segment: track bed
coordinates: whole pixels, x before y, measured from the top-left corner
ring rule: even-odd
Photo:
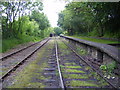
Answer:
[[[75,54],[69,47],[62,42],[61,38],[56,37],[52,37],[48,42],[33,55],[34,57],[29,63],[25,64],[23,68],[17,70],[13,73],[7,78],[3,81],[3,87],[6,88],[64,88],[62,89],[71,88],[112,88],[109,84],[94,71],[93,71],[91,67],[90,67],[77,56]],[[30,57],[27,61],[29,61]],[[66,42],[65,40],[64,42]]]

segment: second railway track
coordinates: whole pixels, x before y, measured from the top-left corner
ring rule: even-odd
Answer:
[[[6,55],[2,55],[2,57],[0,59],[1,60],[3,61],[7,59],[5,58],[11,57],[11,56],[21,52],[37,44],[41,42],[41,41],[34,43],[25,47],[15,51]]]
[[[32,55],[41,47],[50,40],[49,39],[49,38],[46,39],[40,42],[38,42],[25,48],[24,49],[24,51],[23,50],[23,49],[19,51],[17,52],[17,53],[15,53],[12,54],[5,57],[4,58],[4,59],[8,59],[9,60],[2,61],[2,67],[1,65],[2,69],[2,77],[0,79],[1,81],[5,81],[3,80],[8,76],[10,76],[8,75],[23,63],[26,61],[24,60],[26,60]],[[23,51],[23,52],[20,53],[20,55],[18,52],[20,52],[21,51]],[[25,51],[26,48],[28,49],[26,50]],[[15,54],[15,56],[13,55]]]

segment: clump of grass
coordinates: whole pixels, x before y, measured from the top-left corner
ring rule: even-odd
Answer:
[[[85,70],[90,70],[91,68],[92,67],[87,67],[89,66],[85,67]]]
[[[66,66],[60,65],[61,68],[64,68]]]
[[[115,61],[113,61],[105,65],[101,65],[100,68],[101,70],[106,71],[109,73],[107,74],[112,74],[113,70],[116,68],[117,64]]]
[[[79,73],[86,73],[84,71],[72,69],[66,69],[66,72],[70,72]]]
[[[70,85],[74,87],[83,86],[93,86],[98,87],[98,85],[90,82],[85,81],[73,80],[71,82],[70,80]]]
[[[73,79],[87,79],[89,77],[86,75],[74,74],[66,74],[65,73],[64,78]]]
[[[66,66],[66,68],[83,68],[80,66]]]

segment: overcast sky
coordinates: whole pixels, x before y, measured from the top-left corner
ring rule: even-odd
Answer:
[[[56,27],[57,26],[58,14],[58,13],[64,9],[65,5],[66,5],[64,1],[60,0],[43,0],[44,9],[43,7],[44,10],[43,11],[47,16],[49,20],[52,27]]]

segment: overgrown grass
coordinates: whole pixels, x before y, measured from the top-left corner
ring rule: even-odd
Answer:
[[[86,50],[83,49],[79,47],[77,47],[77,50],[80,55],[86,55],[87,54]]]
[[[46,86],[41,82],[43,81],[40,82],[36,80],[42,80],[49,79],[49,77],[46,78],[46,77],[42,75],[44,68],[48,66],[46,62],[44,62],[41,64],[39,64],[40,60],[42,60],[42,57],[45,52],[45,49],[42,49],[42,52],[39,52],[38,55],[37,59],[36,59],[29,64],[22,70],[19,72],[18,73],[16,77],[15,75],[14,85],[13,83],[10,87],[9,85],[8,88],[43,88]],[[35,81],[34,79],[35,77]]]
[[[66,50],[69,48],[63,43],[64,42],[58,41],[58,44],[61,49],[62,54],[60,55],[62,56],[70,54],[70,51]]]
[[[70,72],[79,73],[86,73],[84,71],[72,69],[66,69],[66,72]]]
[[[73,79],[87,79],[89,77],[86,75],[74,74],[66,74],[65,73],[64,78]]]
[[[116,41],[107,40],[99,39],[92,38],[88,37],[76,36],[71,36],[69,37],[73,37],[85,40],[95,42],[99,43],[108,44],[120,43],[120,42]]]
[[[70,82],[70,85],[74,87],[83,86],[93,86],[98,87],[98,85],[90,82],[85,81],[73,80]]]
[[[38,68],[40,69],[36,71],[42,72],[40,71],[42,71],[42,68],[39,68],[39,66],[40,65],[36,65],[36,61],[26,67],[24,70],[19,73],[19,75],[15,77],[16,82],[14,82],[16,83],[9,87],[10,88],[19,88],[23,87],[21,88],[32,87],[39,88],[43,88],[44,86],[42,83],[38,82],[31,82],[31,78],[34,77],[36,77],[36,79],[40,79],[43,80],[46,78],[42,76],[41,73],[37,73],[35,72],[36,68]]]
[[[28,42],[32,42],[30,41],[34,42],[42,40],[42,38],[36,37],[30,36],[32,37],[28,36],[23,36],[25,37],[21,37],[20,39],[15,38],[3,39],[2,42],[2,49],[0,49],[0,53],[3,53],[9,50],[9,49],[13,49],[11,48],[18,46],[16,45],[23,44]]]
[[[66,65],[77,65],[74,63],[63,63]]]
[[[83,68],[80,66],[66,66],[66,68]]]

